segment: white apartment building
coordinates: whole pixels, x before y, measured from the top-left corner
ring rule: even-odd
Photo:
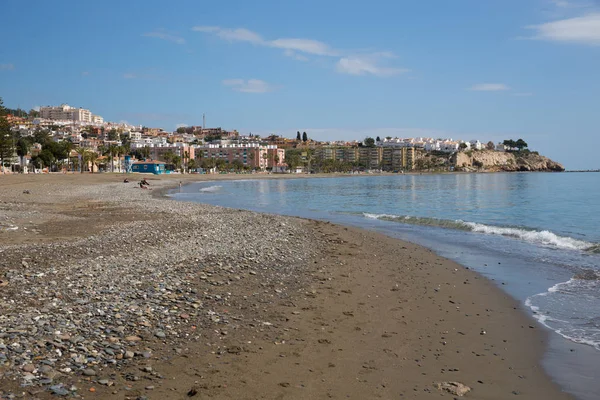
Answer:
[[[59,120],[64,120],[76,122],[92,123],[96,123],[100,124],[104,122],[103,118],[93,114],[87,109],[71,107],[67,104],[63,104],[59,106],[50,106],[40,107],[40,117],[44,119]]]

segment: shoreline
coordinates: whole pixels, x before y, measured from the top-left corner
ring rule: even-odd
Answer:
[[[279,269],[249,270],[242,268],[231,273],[242,278],[228,281],[227,285],[203,285],[213,277],[189,281],[189,287],[211,288],[210,303],[224,305],[215,296],[227,299],[228,305],[210,315],[204,339],[197,341],[177,341],[180,352],[169,351],[145,336],[144,341],[157,348],[158,357],[151,356],[153,367],[169,378],[149,387],[126,379],[107,387],[77,374],[82,393],[86,386],[94,385],[96,398],[109,398],[117,387],[119,396],[141,393],[152,397],[185,398],[183,391],[195,387],[198,392],[217,398],[343,398],[346,393],[352,398],[395,397],[421,398],[442,393],[435,388],[435,383],[459,381],[474,389],[467,397],[500,399],[517,394],[532,398],[570,398],[553,383],[539,365],[548,335],[541,329],[529,327],[536,323],[521,310],[518,303],[480,275],[441,257],[422,247],[368,231],[321,222],[242,211],[159,199],[170,186],[176,186],[181,176],[161,180],[162,190],[121,192],[118,176],[84,179],[71,178],[64,186],[71,189],[57,199],[41,197],[31,201],[17,192],[29,184],[35,197],[37,189],[31,180],[16,184],[11,195],[23,204],[42,206],[37,215],[42,215],[61,201],[99,198],[108,203],[111,197],[133,196],[161,214],[159,221],[165,223],[176,218],[167,208],[204,212],[217,217],[204,230],[218,233],[227,218],[234,218],[232,235],[247,235],[248,244],[239,247],[241,251],[256,250],[266,243],[252,245],[251,232],[245,223],[274,226],[276,232],[264,232],[274,241],[278,232],[292,229],[294,235],[304,232],[302,241],[282,242],[282,257],[275,256],[276,247],[268,247],[274,256],[269,263],[281,264]],[[106,226],[90,229],[100,239],[107,230],[121,231],[118,225],[138,224],[140,215],[136,210],[124,211],[122,205],[108,210],[97,204],[101,217],[111,217]],[[214,330],[226,315],[225,308],[236,309],[241,313],[251,310],[252,318],[231,319],[227,327]],[[86,207],[75,222],[67,219],[58,223],[76,226],[89,223],[94,217]],[[314,255],[296,263],[298,247]],[[27,233],[19,232],[20,245],[32,242]],[[165,240],[179,244],[190,240],[173,236]],[[69,240],[62,231],[55,234],[59,241]],[[198,231],[174,224],[186,234]],[[208,255],[191,252],[187,256],[200,259]],[[142,251],[155,252],[154,246],[142,245]],[[98,180],[98,193],[87,187]],[[242,295],[232,294],[231,289],[239,286]],[[180,266],[189,274],[198,274],[187,266]],[[220,276],[221,268],[206,266]],[[139,371],[139,364],[127,363],[132,369]],[[60,176],[54,179],[55,190],[60,183]],[[74,229],[73,237],[86,236]],[[0,200],[7,202],[6,193],[1,193]],[[100,252],[103,257],[111,253],[107,249]],[[187,179],[197,181],[196,175]]]

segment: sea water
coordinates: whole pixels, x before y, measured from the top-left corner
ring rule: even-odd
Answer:
[[[370,229],[429,247],[439,254],[476,270],[492,280],[518,300],[542,324],[553,332],[546,366],[555,379],[571,392],[583,399],[594,398],[600,390],[600,372],[593,372],[600,364],[600,173],[498,173],[494,174],[393,175],[323,178],[228,181],[197,183],[185,186],[173,196],[177,199],[271,213],[318,219]]]

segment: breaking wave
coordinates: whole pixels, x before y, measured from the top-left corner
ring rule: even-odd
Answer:
[[[478,223],[459,220],[449,220],[434,218],[410,216],[404,216],[385,214],[379,214],[363,213],[364,217],[375,219],[414,225],[429,226],[460,230],[491,235],[496,235],[514,238],[528,242],[544,246],[567,250],[576,250],[600,253],[600,244],[588,242],[569,237],[560,236],[550,231],[546,230],[541,231],[520,227],[507,227],[487,225]]]
[[[199,192],[208,193],[217,192],[221,190],[222,186],[216,185],[212,186],[210,186],[203,188],[199,189]]]
[[[585,344],[600,350],[600,319],[597,315],[600,305],[600,298],[598,297],[599,281],[576,276],[565,282],[559,283],[551,287],[545,292],[527,298],[524,304],[532,310],[534,318],[543,325],[567,339],[576,343]],[[581,314],[581,298],[585,298],[588,312]]]

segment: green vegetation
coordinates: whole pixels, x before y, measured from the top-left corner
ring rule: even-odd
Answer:
[[[373,138],[369,137],[367,137],[366,139],[365,137],[364,143],[365,147],[375,147],[375,140]]]
[[[528,145],[523,139],[514,140],[510,139],[503,141],[504,146],[508,147],[509,151],[513,151],[516,149],[517,151],[521,151],[529,146]]]

